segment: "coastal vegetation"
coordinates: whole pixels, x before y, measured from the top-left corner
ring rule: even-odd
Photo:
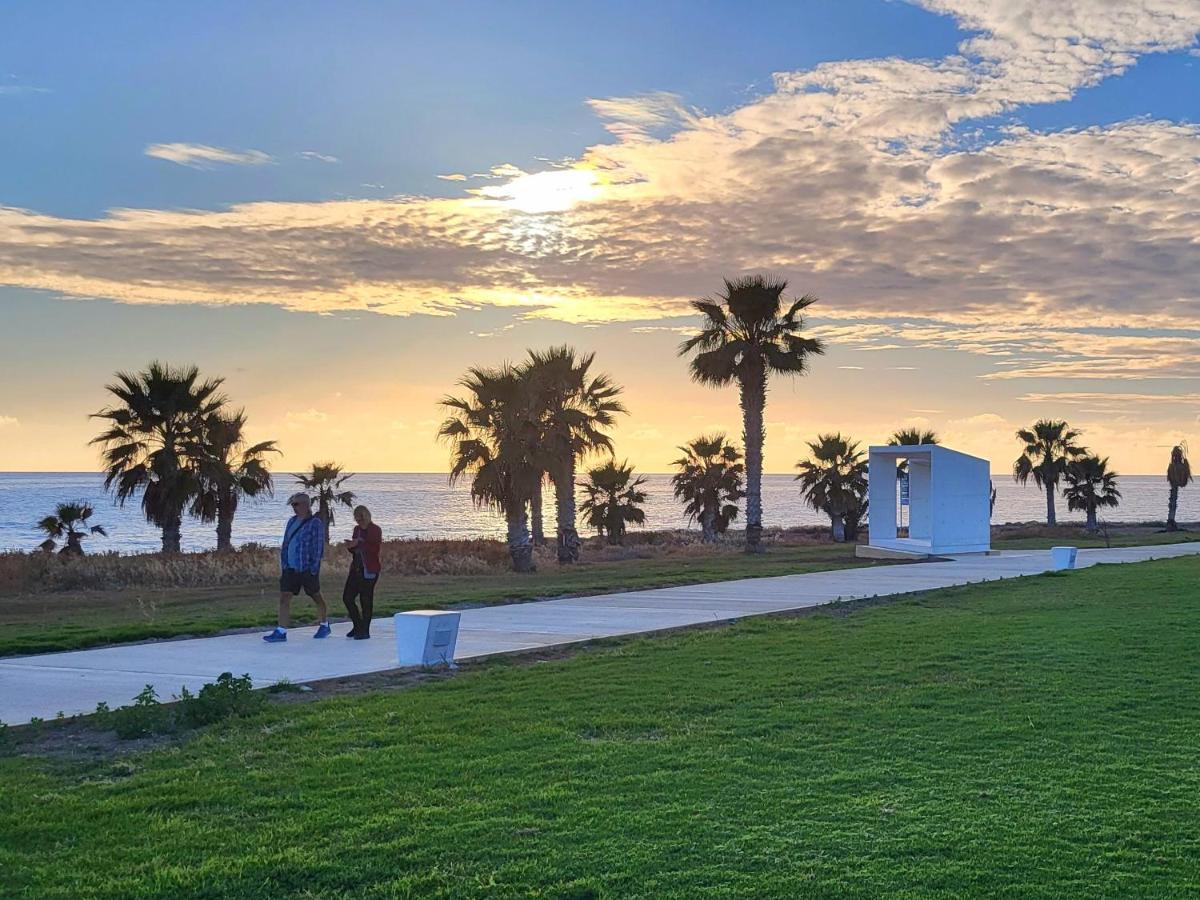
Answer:
[[[1064,472],[1065,488],[1063,492],[1069,510],[1085,512],[1086,518],[1086,531],[1093,532],[1098,530],[1098,511],[1102,508],[1113,508],[1119,505],[1121,494],[1117,485],[1118,474],[1108,468],[1108,457],[1102,459],[1093,455],[1084,455],[1071,460]]]
[[[205,418],[202,425],[199,450],[195,455],[197,471],[197,489],[191,500],[191,514],[206,524],[216,522],[216,550],[228,551],[233,549],[232,528],[238,506],[242,499],[273,495],[273,481],[268,465],[268,454],[280,454],[274,440],[248,445],[245,435],[246,415],[243,410],[231,413],[217,411]]]
[[[796,464],[800,472],[796,477],[806,502],[815,510],[830,516],[831,536],[836,543],[856,539],[867,509],[867,458],[857,443],[838,433],[820,435],[815,441],[808,442],[810,457]]]
[[[0,869],[13,896],[632,896],[727,893],[751,896],[1068,896],[1080,893],[1155,897],[1187,896],[1199,881],[1196,718],[1195,589],[1200,560],[1186,558],[946,589],[884,603],[843,605],[805,615],[744,620],[732,626],[618,641],[587,649],[463,665],[458,674],[351,694],[317,686],[314,703],[289,694],[158,747],[124,755],[52,738],[58,726],[46,722],[43,752],[33,729],[12,729],[12,755],[0,760]]]
[[[740,450],[728,442],[724,433],[698,437],[678,448],[685,454],[671,464],[678,470],[671,478],[674,496],[684,502],[684,508],[690,523],[700,522],[703,541],[712,542],[725,533],[738,515],[737,501],[744,496],[742,489],[745,468]]]
[[[1078,443],[1081,432],[1070,427],[1065,421],[1040,419],[1031,428],[1017,430],[1016,437],[1023,445],[1022,453],[1015,462],[1013,467],[1014,477],[1018,483],[1026,484],[1031,477],[1037,487],[1044,489],[1046,496],[1046,521],[1049,526],[1057,524],[1055,502],[1056,490],[1070,462],[1086,453],[1086,449]]]
[[[52,552],[58,547],[58,541],[63,541],[63,546],[59,550],[59,554],[83,556],[84,552],[82,540],[90,536],[108,536],[105,528],[100,525],[90,525],[89,521],[94,512],[90,504],[82,501],[57,504],[54,514],[44,517],[38,524],[38,528],[48,536],[40,546],[41,551]]]
[[[468,481],[472,500],[479,506],[495,509],[505,516],[509,552],[514,572],[532,572],[536,569],[529,526],[529,506],[542,482],[547,453],[539,443],[540,432],[537,414],[537,396],[529,379],[517,368],[507,364],[496,369],[474,368],[459,382],[466,393],[459,397],[446,397],[441,403],[451,414],[442,424],[437,434],[452,446],[450,482]]]
[[[645,478],[636,475],[627,461],[618,464],[615,460],[611,460],[588,470],[586,480],[580,485],[586,497],[580,507],[589,525],[612,546],[624,544],[625,533],[629,525],[642,525],[645,521],[645,513],[642,507],[647,500],[643,488]]]
[[[313,492],[315,514],[324,524],[327,540],[330,536],[332,527],[336,522],[335,509],[339,506],[352,510],[356,501],[355,492],[344,489],[345,482],[352,478],[354,473],[346,473],[341,465],[330,461],[312,464],[308,472],[294,474],[295,482],[306,490]]]
[[[225,402],[221,378],[201,380],[197,367],[174,368],[154,361],[141,373],[118,372],[115,381],[105,388],[117,401],[93,415],[105,422],[106,429],[91,442],[101,447],[105,486],[121,505],[139,496],[146,520],[161,529],[163,553],[180,552],[182,519],[188,504],[200,493],[205,425],[209,418],[220,413]]]
[[[520,365],[504,364],[496,368],[473,367],[458,384],[467,393],[442,399],[442,406],[450,412],[437,434],[451,445],[450,483],[468,480],[473,501],[504,514],[514,571],[534,571],[533,547],[540,542],[541,486],[547,477],[554,486],[556,513],[556,559],[562,565],[579,561],[580,544],[576,520],[576,465],[589,455],[614,450],[607,431],[626,410],[618,398],[623,389],[605,374],[592,375],[593,354],[580,355],[564,345],[542,352],[530,351],[528,360]],[[619,505],[606,508],[603,529],[619,544],[625,522],[645,520],[622,518]],[[609,464],[592,471],[615,475],[616,469]],[[588,484],[605,491],[593,481],[580,486],[587,492]],[[535,527],[531,534],[531,511]]]
[[[1186,445],[1180,444],[1172,448],[1166,475],[1169,486],[1168,513],[1166,527],[1168,531],[1177,531],[1178,527],[1176,519],[1178,506],[1179,491],[1189,485],[1193,479],[1190,463],[1188,458]]]
[[[531,573],[544,561],[543,488],[554,492],[554,562],[569,566],[582,561],[578,517],[613,544],[621,544],[628,526],[662,525],[645,521],[643,480],[616,460],[613,430],[626,410],[621,385],[609,374],[595,372],[595,355],[564,345],[529,350],[520,362],[470,368],[459,383],[461,391],[440,401],[447,415],[437,434],[450,448],[449,480],[468,485],[472,502],[504,515],[511,569]],[[137,498],[148,521],[161,530],[163,554],[179,554],[184,514],[216,526],[216,549],[233,551],[235,517],[241,502],[273,495],[272,458],[282,452],[275,440],[249,442],[246,411],[231,409],[220,378],[203,378],[198,369],[153,362],[142,372],[119,372],[107,388],[115,402],[94,414],[107,428],[91,442],[101,448],[105,486],[120,505]],[[726,280],[717,295],[691,303],[701,318],[699,329],[678,348],[694,380],[712,386],[736,385],[744,430],[740,447],[721,434],[700,436],[681,446],[670,485],[690,524],[698,524],[703,543],[722,538],[736,519],[745,519],[743,549],[762,553],[762,467],[767,389],[772,376],[802,376],[825,348],[821,340],[804,335],[805,314],[816,297],[786,298],[786,280],[752,275]],[[1081,444],[1082,433],[1061,420],[1042,419],[1015,434],[1023,449],[1012,469],[1017,483],[1032,482],[1046,493],[1046,524],[1056,526],[1055,497],[1062,488],[1070,511],[1084,511],[1087,532],[1097,528],[1099,512],[1121,502],[1116,476]],[[830,518],[830,537],[834,542],[855,541],[867,520],[867,460],[859,442],[837,431],[808,441],[810,455],[797,463],[798,499]],[[346,483],[354,476],[338,463],[325,460],[294,476],[297,485],[313,493],[316,513],[331,531],[339,508],[351,509],[359,499]],[[54,549],[61,538],[65,555],[81,555],[85,536],[104,532],[47,517],[37,525],[48,536],[41,549]],[[1174,446],[1167,472],[1170,489],[1166,529],[1175,531],[1179,491],[1192,481],[1185,445]],[[911,424],[891,433],[889,445],[937,445],[938,433]],[[591,461],[585,479],[576,478],[579,466]],[[895,472],[902,478],[908,463],[901,460]]]
[[[737,384],[743,420],[743,451],[745,455],[745,548],[748,553],[761,552],[763,448],[765,437],[764,413],[768,383],[772,374],[796,376],[808,373],[811,356],[825,353],[823,341],[803,336],[804,311],[818,299],[810,294],[785,302],[786,280],[754,275],[724,281],[724,289],[713,299],[692,301],[692,308],[702,316],[700,331],[681,344],[680,356],[690,356],[689,367],[694,381],[716,387]]]
[[[616,416],[628,412],[618,398],[623,390],[606,374],[590,374],[595,354],[579,354],[570,346],[557,346],[541,352],[531,350],[520,373],[530,382],[535,399],[534,412],[538,420],[538,445],[544,449],[545,473],[554,487],[556,518],[556,555],[560,565],[579,562],[581,546],[576,521],[576,465],[592,454],[613,452],[613,444],[608,432],[616,423]],[[540,520],[541,504],[540,481],[531,505]]]

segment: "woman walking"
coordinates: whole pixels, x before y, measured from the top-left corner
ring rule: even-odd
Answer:
[[[353,558],[343,592],[343,600],[353,625],[346,637],[361,640],[370,638],[370,626],[373,613],[373,599],[381,568],[380,555],[382,540],[382,530],[372,522],[371,513],[367,507],[360,505],[355,508],[353,513],[356,525],[351,538],[343,543]]]

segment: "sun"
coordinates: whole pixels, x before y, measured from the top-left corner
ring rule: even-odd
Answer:
[[[520,175],[504,184],[482,187],[476,191],[477,195],[501,202],[515,210],[530,213],[544,213],[565,211],[579,202],[595,199],[600,194],[601,186],[593,170],[580,168],[572,168]]]

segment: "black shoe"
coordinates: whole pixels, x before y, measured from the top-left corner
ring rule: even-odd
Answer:
[[[363,640],[370,639],[370,635],[368,631],[354,634],[354,639],[359,640]]]
[[[357,627],[350,630],[345,636],[350,639],[356,639],[359,637],[359,633]]]

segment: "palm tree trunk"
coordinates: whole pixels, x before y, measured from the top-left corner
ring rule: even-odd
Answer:
[[[333,517],[330,503],[323,495],[319,499],[317,515],[321,522],[324,529],[326,541],[331,541],[331,521]]]
[[[618,501],[615,495],[609,498],[609,520],[606,528],[608,544],[614,546],[623,544],[624,524],[618,506]]]
[[[702,534],[702,541],[706,543],[711,543],[715,542],[717,538],[716,531],[716,523],[717,513],[715,509],[710,506],[706,506],[701,516]]]
[[[764,551],[761,543],[762,525],[762,503],[761,492],[764,433],[763,422],[766,388],[766,375],[760,364],[758,371],[748,373],[739,380],[740,400],[743,415],[746,483],[745,499],[746,529],[746,553],[758,553]]]
[[[508,546],[512,562],[512,569],[517,572],[531,572],[535,570],[532,552],[532,544],[528,528],[528,523],[525,502],[512,503],[506,513]]]
[[[1087,508],[1086,527],[1087,532],[1094,532],[1098,530],[1097,515],[1097,509],[1094,505]]]
[[[1047,504],[1047,526],[1056,526],[1055,493],[1055,486],[1051,483],[1047,483],[1045,487]]]
[[[839,514],[831,514],[831,532],[833,541],[838,543],[845,542],[846,538],[846,533],[844,516]]]
[[[221,551],[232,551],[232,525],[234,516],[232,499],[227,492],[222,494],[218,500],[216,533],[217,537],[216,550]]]
[[[581,543],[576,526],[575,463],[573,458],[567,463],[566,468],[554,482],[556,500],[557,556],[559,564],[572,564],[579,561]]]
[[[541,480],[539,480],[530,501],[532,540],[535,546],[541,546],[545,544],[545,539],[543,519],[543,489]]]
[[[1168,510],[1167,527],[1167,531],[1177,531],[1178,528],[1176,520],[1179,488],[1176,484],[1171,484],[1170,488]]]
[[[182,511],[171,511],[162,525],[162,553],[179,553],[181,549],[181,533]]]

